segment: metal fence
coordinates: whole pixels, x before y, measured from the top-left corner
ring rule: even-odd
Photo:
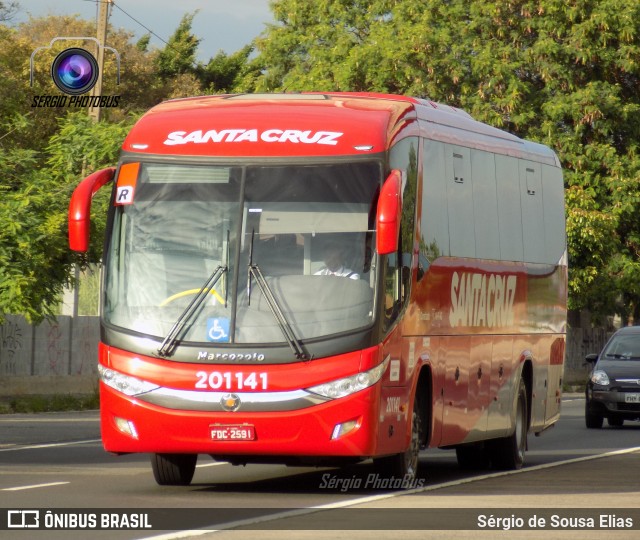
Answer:
[[[92,381],[97,380],[97,351],[99,339],[99,317],[81,317],[59,316],[56,321],[33,325],[20,316],[7,316],[4,324],[0,326],[0,395],[13,395],[27,393],[50,393],[64,391],[71,393],[83,393],[96,384]]]

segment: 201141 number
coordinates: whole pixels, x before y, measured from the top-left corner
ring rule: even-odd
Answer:
[[[260,373],[252,372],[248,373],[236,372],[220,372],[216,371],[210,372],[200,371],[196,373],[197,380],[194,387],[198,389],[229,390],[239,391],[247,389],[254,390],[267,390],[268,386],[268,378],[266,373]]]

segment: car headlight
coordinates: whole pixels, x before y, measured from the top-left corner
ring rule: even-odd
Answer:
[[[365,372],[362,372],[355,375],[314,386],[306,389],[308,391],[326,397],[334,399],[344,397],[369,387],[378,382],[381,378],[389,362],[388,358],[379,365]]]
[[[145,393],[160,387],[150,382],[142,380],[132,376],[126,375],[115,370],[103,366],[99,364],[98,369],[101,381],[108,386],[129,396],[133,396]]]
[[[609,378],[606,372],[602,370],[597,370],[592,373],[591,377],[591,381],[595,384],[603,386],[609,386],[610,382]]]

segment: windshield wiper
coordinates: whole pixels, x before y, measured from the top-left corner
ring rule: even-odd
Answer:
[[[251,277],[255,279],[273,315],[285,338],[297,359],[309,361],[310,357],[297,337],[285,316],[273,292],[257,264],[253,262],[253,251],[255,231],[252,232],[249,257],[248,272],[248,282],[247,287],[248,305],[250,305],[251,295]]]
[[[175,322],[164,339],[157,351],[160,356],[167,357],[171,355],[178,341],[187,322],[191,319],[207,296],[219,280],[228,270],[227,265],[218,265],[205,282],[201,289],[197,292],[192,300]]]

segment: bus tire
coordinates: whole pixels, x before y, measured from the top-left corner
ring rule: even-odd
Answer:
[[[189,485],[194,475],[197,459],[197,454],[163,454],[155,453],[151,455],[151,461],[154,478],[159,485]]]
[[[520,380],[518,389],[514,432],[510,435],[506,437],[489,441],[488,444],[492,465],[495,469],[506,470],[515,470],[519,469],[523,466],[525,453],[527,445],[528,421],[528,404],[526,387],[524,381]]]
[[[409,446],[405,452],[381,458],[374,459],[374,466],[378,472],[386,477],[401,478],[410,483],[417,478],[417,471],[419,463],[419,455],[423,432],[423,420],[418,411],[414,410],[412,414],[412,428]]]

